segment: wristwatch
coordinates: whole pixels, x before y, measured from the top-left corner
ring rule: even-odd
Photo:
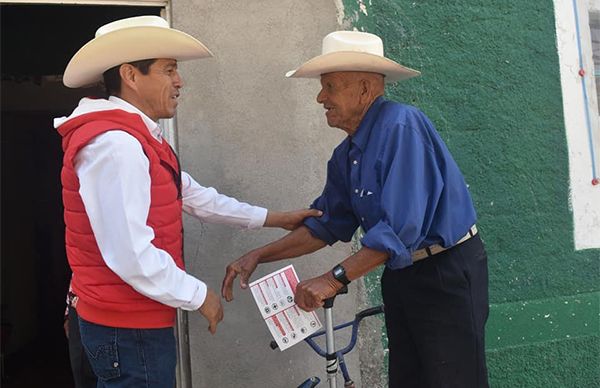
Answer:
[[[338,281],[345,286],[349,284],[350,280],[347,278],[345,270],[343,266],[339,264],[338,264],[331,271],[334,278]]]

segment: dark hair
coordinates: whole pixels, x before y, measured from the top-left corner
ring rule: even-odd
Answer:
[[[104,86],[107,96],[114,95],[118,95],[121,90],[121,79],[119,69],[121,65],[118,65],[107,70],[103,73],[103,82]],[[147,59],[127,63],[137,68],[144,75],[148,74],[150,67],[157,59]]]

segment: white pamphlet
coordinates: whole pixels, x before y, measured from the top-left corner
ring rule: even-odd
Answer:
[[[319,330],[322,326],[315,312],[307,312],[300,309],[295,303],[294,296],[299,279],[292,265],[285,267],[251,283],[250,288],[257,305],[273,337],[282,351],[303,340],[310,335]]]

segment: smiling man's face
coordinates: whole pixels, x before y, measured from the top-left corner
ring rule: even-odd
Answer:
[[[171,118],[175,115],[180,91],[183,86],[183,81],[178,72],[177,65],[177,61],[173,59],[158,59],[150,66],[148,74],[144,75],[138,70],[136,76],[138,78],[136,83],[139,102],[138,108],[154,121],[158,121],[158,119]]]
[[[326,110],[326,117],[329,126],[339,128],[347,132],[352,135],[364,113],[364,103],[362,103],[360,98],[361,88],[360,83],[354,72],[334,72],[321,75],[321,90],[317,97],[317,102],[323,105]]]

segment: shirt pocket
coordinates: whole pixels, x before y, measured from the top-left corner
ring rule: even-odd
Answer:
[[[361,225],[367,230],[375,225],[382,217],[382,210],[380,204],[380,196],[378,191],[366,189],[362,189],[356,194],[355,205]]]

